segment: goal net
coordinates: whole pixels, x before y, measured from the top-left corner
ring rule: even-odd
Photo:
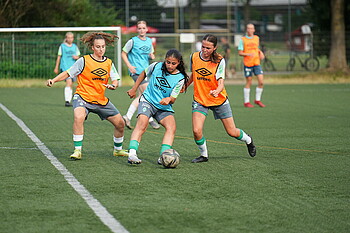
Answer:
[[[79,40],[84,33],[91,31],[101,31],[116,34],[120,39],[116,41],[114,47],[110,46],[104,55],[112,59],[121,77],[122,77],[121,56],[121,27],[44,27],[42,28],[0,28],[0,78],[4,79],[8,78],[21,79],[36,78],[47,79],[55,76],[54,70],[58,52],[58,48],[65,38],[66,32],[74,32],[74,43],[76,43],[80,50],[81,56],[92,52]]]

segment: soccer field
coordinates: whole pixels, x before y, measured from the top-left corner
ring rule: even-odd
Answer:
[[[164,128],[156,130],[149,128],[144,135],[140,145],[139,156],[144,162],[138,166],[127,165],[127,158],[113,157],[113,127],[109,122],[100,120],[97,115],[91,114],[86,122],[83,147],[83,160],[70,162],[69,156],[73,151],[72,132],[73,114],[71,108],[64,107],[63,88],[0,88],[0,95],[0,160],[1,185],[0,190],[0,232],[90,232],[175,233],[308,232],[350,232],[350,161],[349,144],[350,122],[350,84],[319,85],[266,85],[262,100],[268,107],[247,109],[243,107],[243,88],[240,84],[227,86],[236,125],[252,136],[257,147],[257,157],[251,158],[248,154],[245,144],[227,135],[220,121],[215,121],[211,112],[207,118],[204,131],[209,151],[209,163],[193,164],[189,162],[199,154],[192,135],[191,116],[192,88],[180,96],[174,106],[177,125],[176,136],[173,147],[181,154],[181,162],[176,169],[165,169],[157,164]],[[130,102],[126,92],[130,87],[122,87],[114,91],[106,90],[107,95],[121,112],[125,113]],[[30,131],[26,134],[4,109],[8,110],[21,120]],[[128,147],[131,131],[126,128],[124,148]],[[60,170],[52,163],[55,159],[67,170]],[[36,137],[39,141],[33,142]]]

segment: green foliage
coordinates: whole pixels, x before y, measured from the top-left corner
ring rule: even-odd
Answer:
[[[331,38],[331,7],[332,1],[328,0],[327,1],[309,0],[309,5],[307,13],[309,14],[308,18],[311,18],[310,22],[314,23],[312,29],[315,35],[314,40],[314,46],[315,50],[319,52],[318,55],[325,55],[328,57],[330,52]],[[346,32],[350,31],[350,16],[348,13],[350,10],[350,0],[344,0],[344,7],[343,11],[344,11],[345,30]],[[350,63],[350,40],[346,40],[347,46],[346,44],[347,52],[347,59]]]
[[[105,26],[116,25],[122,23],[117,18],[118,13],[112,8],[105,7],[96,1],[84,0],[42,0],[37,1],[31,1],[31,4],[28,4],[28,7],[22,9],[22,14],[18,21],[17,25],[13,25],[9,22],[7,22],[8,26],[29,27],[53,27],[76,26]],[[10,14],[15,10],[9,7],[9,11],[5,13]],[[10,1],[10,7],[17,1]]]

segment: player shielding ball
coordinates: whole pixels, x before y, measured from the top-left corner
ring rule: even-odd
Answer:
[[[188,85],[194,82],[194,99],[192,105],[192,125],[194,138],[195,142],[198,147],[200,152],[200,156],[192,160],[193,163],[206,162],[208,161],[208,152],[205,138],[203,135],[203,127],[209,110],[213,111],[215,119],[220,119],[228,135],[246,143],[250,157],[254,157],[256,154],[256,148],[251,137],[242,130],[237,128],[236,128],[226,90],[224,86],[225,72],[225,61],[221,55],[216,52],[218,39],[214,35],[208,34],[203,37],[201,51],[193,53],[191,56],[191,71],[192,73]]]
[[[165,129],[165,134],[164,134],[160,151],[160,156],[164,150],[172,148],[176,130],[176,124],[174,116],[174,111],[172,107],[182,89],[183,85],[187,83],[188,77],[185,71],[184,63],[180,52],[174,49],[172,49],[167,52],[164,62],[156,62],[147,67],[146,70],[141,73],[133,87],[126,93],[133,99],[136,95],[136,91],[139,86],[147,76],[149,84],[140,99],[140,102],[138,108],[138,119],[135,127],[132,133],[129,146],[129,154],[128,163],[133,164],[140,164],[142,161],[138,158],[137,153],[141,139],[147,128],[150,116],[158,121]]]
[[[120,77],[116,70],[112,60],[104,56],[106,50],[106,46],[112,44],[117,39],[116,35],[100,32],[88,32],[81,39],[93,52],[93,54],[86,55],[78,59],[70,69],[61,73],[54,78],[47,80],[47,86],[51,87],[54,83],[65,80],[69,77],[77,78],[77,87],[73,99],[74,120],[73,127],[73,139],[75,148],[74,152],[69,158],[79,161],[82,157],[82,148],[84,132],[84,122],[87,118],[90,112],[97,114],[103,120],[108,120],[114,127],[114,156],[126,156],[129,154],[121,148],[124,138],[124,129],[125,125],[121,115],[117,108],[113,105],[105,95],[105,89],[116,90]],[[110,78],[111,84],[108,83]]]

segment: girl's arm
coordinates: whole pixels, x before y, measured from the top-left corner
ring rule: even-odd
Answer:
[[[176,100],[177,99],[171,96],[170,97],[166,97],[162,99],[159,103],[162,105],[166,105],[175,103]]]
[[[238,54],[241,56],[248,56],[253,57],[254,55],[254,53],[244,53],[243,50],[239,50]]]
[[[174,104],[178,96],[183,88],[185,84],[185,80],[184,79],[180,81],[179,81],[177,85],[173,88],[171,95],[168,97],[163,98],[159,103],[162,105]]]
[[[217,89],[213,90],[212,91],[211,89],[209,94],[215,97],[217,97],[221,92],[224,88],[224,80],[225,79],[221,78],[218,80],[218,85]]]
[[[62,81],[68,78],[69,76],[68,72],[66,71],[63,72],[58,75],[53,79],[48,79],[46,83],[46,85],[50,87],[53,86],[54,83],[57,82]]]
[[[193,75],[192,72],[188,79],[188,82],[185,84],[183,86],[180,92],[180,93],[184,93],[188,86],[190,86],[193,81]]]
[[[134,66],[129,62],[127,53],[124,51],[123,50],[121,55],[122,59],[132,74],[135,74],[136,73],[136,69],[135,69],[136,67]]]
[[[265,58],[265,56],[263,52],[259,49],[259,56],[260,60],[266,59]]]
[[[59,66],[61,58],[61,57],[62,56],[58,55],[56,61],[55,68],[54,69],[54,73],[58,74],[59,72]]]
[[[145,78],[146,76],[145,71],[142,71],[142,72],[139,76],[132,88],[129,90],[127,92],[130,97],[131,98],[135,98],[136,94],[136,92],[138,88],[141,83]]]

